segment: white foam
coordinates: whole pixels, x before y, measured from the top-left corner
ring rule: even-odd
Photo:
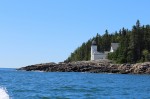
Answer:
[[[10,99],[8,94],[6,88],[0,87],[0,99]]]

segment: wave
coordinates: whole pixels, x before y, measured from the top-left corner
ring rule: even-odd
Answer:
[[[0,99],[10,99],[10,98],[7,92],[7,89],[3,87],[0,87]]]

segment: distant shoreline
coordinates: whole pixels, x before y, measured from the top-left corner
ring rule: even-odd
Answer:
[[[150,62],[139,63],[133,64],[113,64],[111,61],[107,60],[100,60],[98,61],[80,61],[68,63],[64,63],[62,62],[57,64],[55,63],[47,63],[31,65],[19,68],[17,70],[33,71],[37,71],[52,72],[81,72],[98,73],[110,73],[127,74],[150,74]]]

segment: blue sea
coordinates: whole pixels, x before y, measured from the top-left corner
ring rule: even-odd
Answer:
[[[36,72],[17,71],[14,69],[2,69],[1,67],[0,72],[0,99],[150,99],[150,75],[142,75],[120,74],[114,74],[92,73],[70,72],[40,72],[36,71]]]

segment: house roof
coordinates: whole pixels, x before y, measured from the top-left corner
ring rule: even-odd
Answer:
[[[116,50],[118,48],[119,44],[120,43],[111,43],[111,46],[113,50]]]

